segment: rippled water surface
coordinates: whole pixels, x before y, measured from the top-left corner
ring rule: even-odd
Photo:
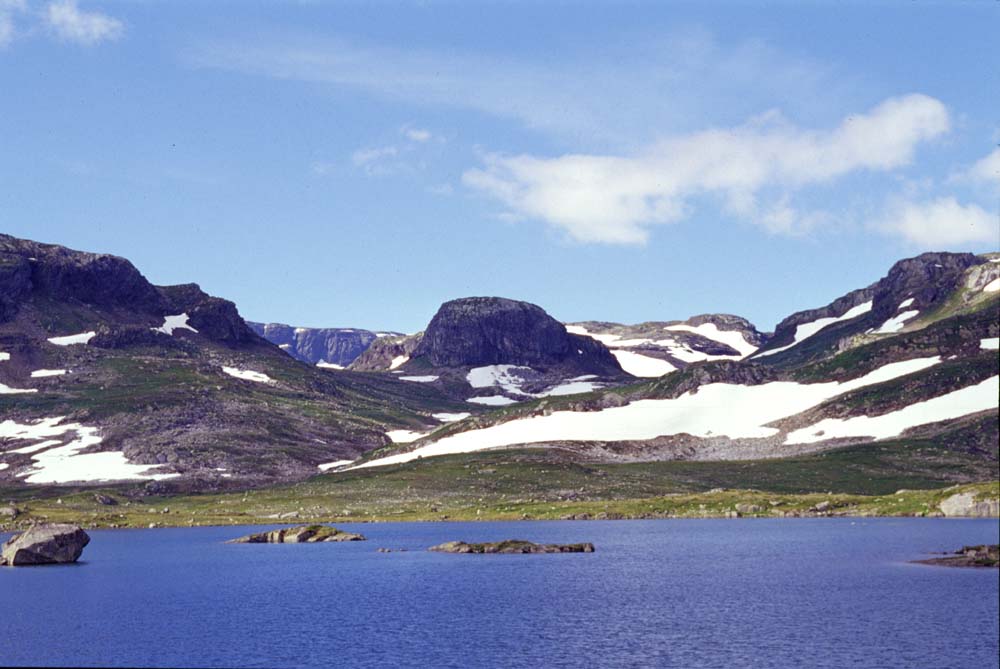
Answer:
[[[711,520],[340,525],[368,535],[368,542],[306,545],[227,545],[223,541],[261,528],[198,528],[93,532],[81,565],[0,570],[0,665],[84,665],[243,667],[417,666],[432,667],[526,666],[761,667],[991,667],[998,666],[998,572],[912,565],[906,561],[969,544],[999,541],[997,520],[880,519],[876,520]],[[595,554],[474,556],[427,553],[425,547],[447,540],[497,540],[505,537],[552,542],[593,541]],[[382,555],[377,547],[409,550]]]

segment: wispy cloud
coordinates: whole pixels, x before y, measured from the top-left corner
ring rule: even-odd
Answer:
[[[940,101],[917,93],[885,101],[867,113],[848,116],[835,129],[822,131],[800,129],[774,111],[736,127],[707,130],[662,140],[633,156],[579,155],[552,157],[486,155],[484,166],[466,171],[462,180],[467,186],[499,201],[520,218],[541,220],[562,230],[578,241],[620,244],[641,244],[647,240],[651,226],[679,221],[692,213],[695,199],[705,195],[717,197],[728,213],[760,225],[771,232],[794,233],[823,219],[823,212],[798,211],[790,204],[792,195],[809,186],[826,183],[855,171],[888,171],[910,163],[918,146],[949,131],[949,113]]]
[[[47,26],[59,39],[86,46],[95,45],[102,42],[116,40],[124,34],[124,24],[120,20],[99,12],[81,10],[75,0],[59,0],[48,4],[44,14],[44,19]]]
[[[993,150],[990,154],[979,160],[966,170],[964,170],[957,176],[961,180],[971,182],[975,184],[989,185],[995,188],[1000,188],[1000,147]]]
[[[396,102],[476,111],[518,121],[528,127],[550,132],[579,143],[648,141],[666,128],[694,128],[706,114],[733,114],[733,118],[746,117],[765,107],[760,100],[782,98],[823,111],[825,102],[836,100],[850,83],[848,77],[832,77],[827,68],[801,58],[787,56],[756,40],[724,46],[707,33],[696,30],[632,42],[616,53],[587,51],[526,60],[510,54],[463,53],[366,45],[343,39],[280,39],[262,43],[214,42],[188,51],[184,57],[193,65],[355,89]]]
[[[4,48],[12,42],[16,34],[15,19],[15,15],[24,13],[27,9],[27,5],[25,0],[0,0],[0,48]]]
[[[405,126],[400,130],[404,136],[411,141],[420,143],[424,143],[431,140],[434,136],[430,131],[425,129]]]

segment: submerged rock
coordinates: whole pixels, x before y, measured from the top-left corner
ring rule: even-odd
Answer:
[[[1000,544],[988,545],[966,546],[953,554],[946,557],[933,558],[916,561],[921,564],[958,567],[1000,568]]]
[[[468,543],[460,541],[447,542],[429,548],[430,551],[450,553],[467,553],[484,554],[488,553],[505,554],[571,553],[591,553],[595,550],[593,544],[589,543],[563,544],[538,544],[523,540],[507,540],[498,542],[478,543]]]
[[[0,565],[16,566],[71,563],[77,561],[90,539],[86,532],[76,525],[66,524],[46,524],[33,526],[21,534],[13,537],[4,544],[0,553]]]
[[[304,525],[295,527],[278,529],[267,532],[253,534],[231,540],[226,543],[303,543],[361,541],[367,540],[363,535],[342,531],[334,527],[323,525]]]

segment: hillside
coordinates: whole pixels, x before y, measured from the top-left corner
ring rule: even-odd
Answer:
[[[431,415],[455,405],[432,388],[414,386],[387,376],[337,373],[296,361],[251,331],[231,302],[204,294],[196,285],[154,287],[125,259],[0,236],[0,484],[33,485],[79,481],[147,480],[152,491],[261,485],[275,481],[301,479],[318,473],[322,464],[355,459],[367,450],[388,444],[391,429],[437,422]]]

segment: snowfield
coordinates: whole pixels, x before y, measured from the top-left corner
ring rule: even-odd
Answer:
[[[433,375],[425,375],[421,376],[399,376],[398,378],[401,380],[420,383],[428,383],[433,382],[438,380],[439,376]]]
[[[502,395],[495,395],[491,396],[475,397],[467,399],[467,402],[491,406],[503,406],[517,403],[517,400],[512,399]]]
[[[919,310],[908,310],[889,319],[873,332],[876,334],[889,334],[898,332],[903,329],[905,322],[913,318],[919,314]]]
[[[185,329],[196,333],[199,332],[188,324],[189,315],[186,313],[175,315],[169,315],[164,317],[164,323],[159,327],[151,328],[153,331],[162,333],[169,336],[173,334],[176,329]]]
[[[30,372],[31,378],[41,378],[65,375],[69,371],[64,369],[41,369]]]
[[[398,356],[393,358],[388,369],[392,370],[397,368],[404,364],[409,360],[408,356],[402,355],[404,356]]]
[[[386,432],[386,436],[394,443],[407,443],[418,440],[426,434],[408,430],[395,430]]]
[[[436,413],[432,414],[432,417],[441,422],[445,423],[454,422],[468,418],[471,414],[467,412],[451,413],[441,412],[443,413]]]
[[[80,451],[101,443],[97,428],[74,423],[63,424],[64,417],[53,417],[31,424],[21,424],[9,419],[0,423],[0,439],[33,440],[44,439],[42,443],[11,451],[23,453],[32,452],[33,468],[17,475],[32,484],[127,480],[133,479],[148,480],[159,480],[180,476],[175,473],[154,473],[162,465],[131,464],[120,451],[81,454]],[[46,439],[51,437],[62,437],[62,439]]]
[[[320,464],[317,466],[320,471],[327,471],[327,470],[340,468],[351,464],[354,460],[339,460],[331,462]]]
[[[715,323],[704,323],[694,327],[685,324],[666,326],[665,330],[684,331],[691,332],[726,345],[738,351],[741,357],[746,357],[756,352],[757,347],[747,342],[740,331],[730,331],[720,330]]]
[[[323,360],[316,363],[316,367],[326,369],[344,370],[346,367],[333,363],[328,363]]]
[[[1000,278],[996,278],[990,282],[983,288],[983,292],[995,292],[1000,291]],[[991,262],[1000,262],[1000,260],[994,260]]]
[[[601,441],[646,440],[660,436],[686,433],[700,437],[722,436],[737,439],[767,438],[779,434],[779,430],[768,425],[780,419],[798,414],[840,394],[926,369],[940,363],[940,357],[935,356],[887,364],[859,378],[848,381],[807,384],[792,382],[773,382],[756,386],[744,386],[721,383],[708,384],[674,399],[640,400],[624,406],[585,412],[558,411],[546,416],[523,418],[485,428],[450,435],[410,452],[389,456],[358,465],[364,467],[403,463],[421,457],[470,452],[513,445],[562,441]]]
[[[9,394],[28,393],[32,393],[37,392],[37,389],[19,389],[10,387],[0,382],[0,395]]]
[[[51,344],[59,346],[65,346],[83,344],[87,344],[97,333],[93,331],[86,332],[72,335],[50,338],[48,340]]]
[[[811,322],[798,325],[792,343],[784,346],[759,353],[756,357],[762,357],[775,354],[793,347],[819,332],[826,327],[834,323],[853,319],[871,311],[873,304],[871,300],[850,309],[840,316],[821,318]]]
[[[623,370],[636,377],[651,378],[660,377],[677,369],[667,361],[633,352],[613,348],[612,353],[617,359]]]
[[[934,422],[957,418],[973,413],[997,408],[1000,394],[1000,377],[994,376],[975,385],[960,389],[944,395],[910,405],[896,411],[877,416],[858,416],[845,419],[833,418],[824,419],[813,425],[791,432],[786,439],[785,444],[812,443],[829,439],[845,437],[870,437],[874,439],[884,439],[898,436],[909,428]]]
[[[264,373],[248,370],[244,370],[232,367],[223,366],[222,371],[226,374],[239,379],[262,383],[273,383],[274,380]]]

